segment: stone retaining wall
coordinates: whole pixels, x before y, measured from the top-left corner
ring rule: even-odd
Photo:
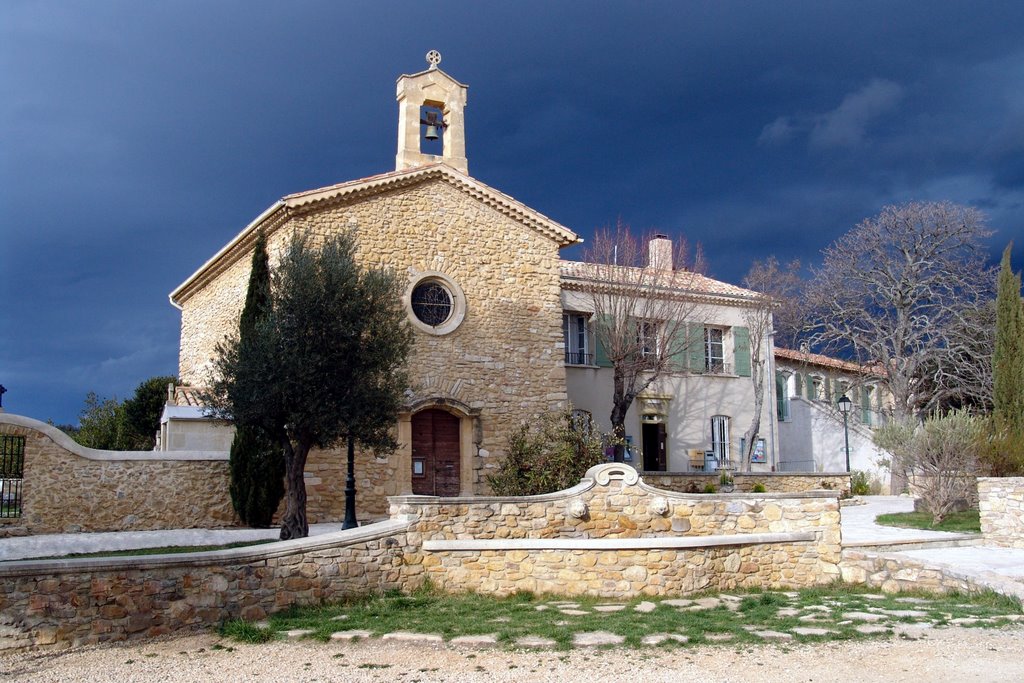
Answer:
[[[432,583],[448,590],[481,590],[504,595],[519,590],[622,597],[677,594],[716,588],[816,585],[839,577],[840,541],[838,493],[697,495],[677,493],[648,487],[629,466],[611,464],[594,467],[578,487],[554,494],[522,498],[443,499],[414,496],[392,498],[392,514],[416,519],[409,533],[410,544],[430,546],[406,562],[422,562]],[[463,550],[461,546],[437,542],[469,539],[499,541],[479,550]],[[665,541],[682,538],[704,540],[685,548]],[[537,546],[536,539],[562,540]],[[599,540],[578,548],[580,539]],[[804,534],[799,540],[785,534]]]
[[[98,558],[0,563],[0,648],[58,643],[89,643],[138,638],[217,624],[232,618],[258,619],[279,609],[387,589],[413,590],[428,579],[445,590],[507,594],[516,590],[620,597],[680,594],[712,588],[803,586],[827,583],[839,576],[840,542],[838,498],[835,492],[714,496],[681,494],[649,488],[628,465],[608,464],[593,468],[579,486],[555,494],[525,498],[442,499],[412,496],[391,499],[392,519],[366,527],[307,539],[191,555]]]
[[[293,605],[306,605],[389,589],[408,589],[422,582],[423,567],[403,565],[403,556],[408,552],[403,531],[408,523],[389,521],[363,528],[294,541],[198,554],[0,563],[0,650],[58,643],[85,644],[143,638],[179,631],[215,626],[233,618],[256,620]]]
[[[1010,581],[1001,581],[996,577],[986,577],[959,571],[955,568],[936,563],[929,563],[897,553],[888,553],[860,550],[845,549],[842,553],[841,574],[843,580],[850,583],[863,584],[890,593],[915,590],[941,593],[956,591],[965,593],[990,590],[1024,600],[1024,585]]]
[[[1013,477],[993,478],[978,478],[978,491],[981,528],[986,544],[1012,548],[1024,548],[1024,477]]]
[[[845,472],[807,473],[794,473],[764,472],[762,473],[733,473],[735,492],[751,492],[754,486],[760,482],[769,493],[797,493],[816,490],[850,491],[850,475]],[[702,492],[708,483],[720,489],[719,474],[714,472],[705,473],[685,472],[642,472],[643,480],[651,486],[678,492]]]
[[[227,453],[213,452],[104,451],[83,447],[54,427],[30,418],[5,413],[0,415],[0,433],[25,437],[24,468],[21,517],[0,519],[0,538],[6,535],[98,531],[144,530],[175,528],[214,528],[234,525],[237,521],[228,496]]]

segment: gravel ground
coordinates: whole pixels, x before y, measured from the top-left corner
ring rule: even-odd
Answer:
[[[897,638],[811,645],[720,647],[705,646],[672,650],[632,649],[516,652],[402,645],[377,641],[353,644],[285,641],[262,645],[238,644],[211,634],[171,638],[139,644],[80,648],[60,651],[28,652],[0,656],[0,680],[61,682],[88,681],[295,681],[464,682],[499,683],[503,681],[638,681],[674,683],[726,681],[741,683],[796,681],[956,681],[1015,682],[1024,681],[1024,628],[1018,626],[1002,630],[949,628],[931,630],[917,641]]]

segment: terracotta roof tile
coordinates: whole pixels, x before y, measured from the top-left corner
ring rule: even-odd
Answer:
[[[608,282],[612,280],[623,280],[635,282],[641,277],[644,284],[650,283],[651,286],[677,289],[681,292],[746,299],[757,299],[763,296],[760,293],[711,278],[701,274],[688,271],[654,271],[643,268],[597,264],[575,261],[564,261],[560,263],[562,279],[598,282]]]

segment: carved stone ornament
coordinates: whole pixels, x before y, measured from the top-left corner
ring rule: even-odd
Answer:
[[[649,509],[652,514],[658,516],[665,516],[669,511],[670,507],[666,498],[662,497],[655,497],[650,504]]]
[[[588,511],[586,503],[580,499],[575,499],[570,502],[567,508],[567,514],[571,517],[577,519],[581,519],[587,515]]]
[[[625,485],[635,485],[639,480],[639,476],[636,470],[627,464],[621,463],[604,463],[606,464],[597,465],[589,469],[584,476],[594,480],[598,484],[602,486],[606,486],[613,480],[622,480]]]

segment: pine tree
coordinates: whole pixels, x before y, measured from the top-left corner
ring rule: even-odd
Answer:
[[[997,445],[991,461],[993,474],[1007,475],[1021,472],[1024,468],[1024,310],[1021,297],[1021,275],[1012,271],[1010,259],[1012,243],[1004,251],[999,273],[996,305],[997,309],[997,322],[996,341],[993,356],[993,421],[997,437],[994,441]]]
[[[233,506],[243,523],[256,528],[268,527],[284,493],[285,462],[280,448],[257,426],[237,425],[235,437],[231,447],[229,462],[230,478],[229,490]],[[252,344],[260,325],[266,322],[272,307],[269,262],[265,236],[261,231],[255,241],[249,284],[239,326],[239,345]]]

